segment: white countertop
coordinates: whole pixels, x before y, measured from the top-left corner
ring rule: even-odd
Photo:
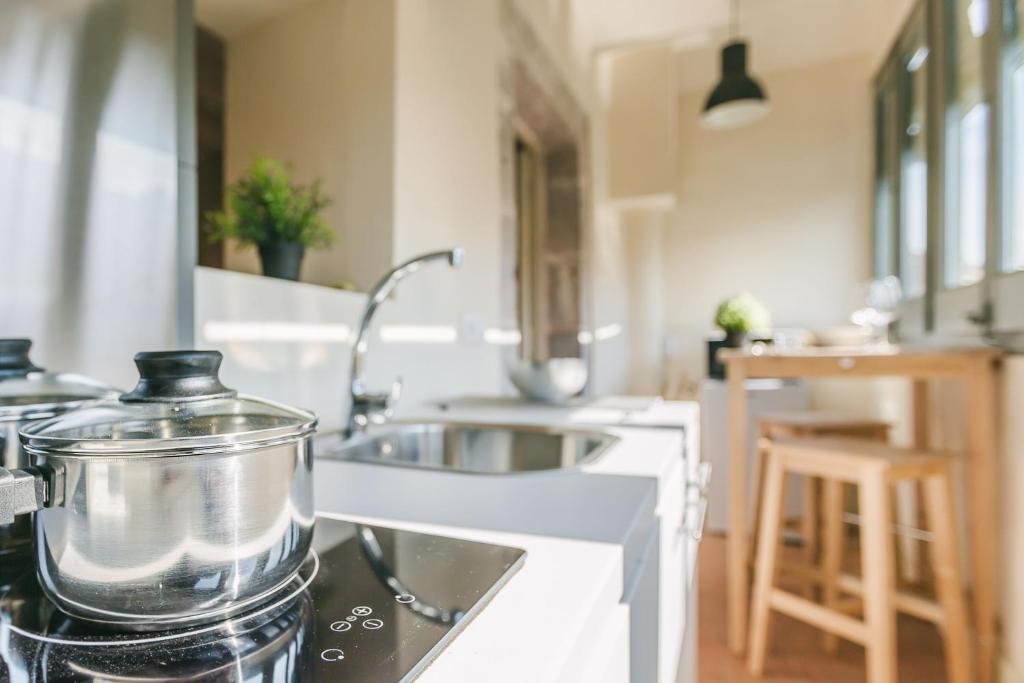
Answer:
[[[517,547],[527,551],[526,561],[521,568],[425,671],[418,683],[452,683],[458,681],[486,681],[490,683],[563,683],[566,674],[584,662],[591,645],[583,636],[621,607],[618,603],[623,592],[622,549],[616,544],[564,539],[523,534],[470,529],[366,517],[341,516],[321,513],[326,516],[420,532]]]
[[[399,408],[400,419],[415,419],[454,420],[501,423],[520,422],[531,424],[653,427],[684,428],[699,421],[699,405],[692,401],[669,401],[656,397],[634,396],[611,396],[589,399],[578,399],[564,405],[545,404],[514,397],[487,397],[468,396],[453,399]]]

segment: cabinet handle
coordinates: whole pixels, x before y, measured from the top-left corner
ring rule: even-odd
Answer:
[[[695,478],[687,483],[688,488],[697,490],[702,494],[707,491],[711,479],[712,471],[712,467],[711,463],[706,461],[699,463]]]
[[[708,499],[706,495],[702,495],[696,503],[692,503],[689,507],[692,512],[696,513],[695,523],[689,526],[688,532],[693,540],[698,541],[702,539],[705,522],[708,506]]]

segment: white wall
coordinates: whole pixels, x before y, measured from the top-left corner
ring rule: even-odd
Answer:
[[[226,180],[235,180],[257,154],[269,155],[291,164],[299,181],[323,178],[325,191],[334,201],[324,216],[338,238],[331,249],[307,253],[302,280],[332,286],[349,280],[365,291],[392,261],[392,190],[394,98],[394,3],[390,0],[318,0],[301,4],[229,40],[227,50],[226,147]],[[259,273],[256,251],[230,248],[226,254],[226,268]]]
[[[676,336],[680,368],[690,382],[704,375],[705,338],[713,329],[714,308],[723,299],[746,289],[771,309],[775,327],[821,328],[844,323],[856,305],[856,286],[870,278],[870,246],[872,130],[869,83],[870,71],[866,60],[850,59],[764,76],[773,108],[767,118],[750,126],[726,132],[704,130],[697,121],[706,92],[688,92],[679,98],[679,205],[666,234],[664,253],[665,317],[669,333]]]
[[[578,19],[569,3],[564,0],[495,0],[499,2],[510,2],[532,28],[538,41],[543,47],[560,73],[565,84],[582,108],[589,110],[596,102],[590,70],[590,64],[583,63],[590,55],[578,55]]]
[[[416,287],[403,296],[421,303],[416,309],[478,314],[490,326],[499,322],[500,233],[498,65],[500,42],[496,3],[470,0],[449,0],[443,3],[423,3],[416,0],[399,0],[396,15],[396,62],[393,259],[397,262],[422,252],[460,246],[467,252],[465,267],[449,277],[432,278],[433,287]]]
[[[599,205],[594,213],[594,222],[587,240],[587,256],[590,264],[593,308],[592,312],[595,330],[617,324],[624,328],[621,334],[591,346],[591,373],[589,389],[593,395],[622,394],[629,392],[632,374],[629,353],[637,335],[630,325],[631,300],[629,279],[630,271],[627,256],[629,248],[628,234],[617,211]]]
[[[609,149],[608,189],[609,197],[616,200],[636,201],[640,198],[661,197],[669,201],[675,190],[678,161],[676,145],[676,130],[679,114],[674,94],[677,78],[675,67],[677,56],[670,44],[660,43],[617,53],[607,61],[609,93],[608,123]]]
[[[662,211],[632,210],[623,213],[623,229],[629,236],[625,252],[627,263],[629,301],[627,322],[632,334],[628,358],[629,378],[627,388],[629,393],[640,395],[661,395],[664,387],[662,368],[664,352],[664,307],[666,295],[662,256],[665,248],[667,215]]]

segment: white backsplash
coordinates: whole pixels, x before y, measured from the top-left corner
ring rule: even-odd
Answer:
[[[225,384],[241,391],[313,410],[320,416],[322,431],[339,428],[348,409],[348,387],[351,344],[367,295],[252,275],[202,267],[195,269],[195,312],[196,348],[218,349],[225,355],[221,374]],[[420,293],[453,274],[441,268],[424,270],[398,287],[397,296],[383,305],[370,339],[366,365],[368,386],[372,390],[386,389],[396,377],[401,377],[405,386],[398,413],[433,399],[463,395],[497,395],[510,393],[502,366],[500,346],[487,342],[480,331],[497,325],[482,312],[470,310],[453,312],[451,302],[439,301],[426,307],[422,296],[401,297],[403,288],[411,288]]]

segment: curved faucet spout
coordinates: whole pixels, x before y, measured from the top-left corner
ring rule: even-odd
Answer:
[[[377,310],[401,280],[416,272],[432,261],[445,260],[453,268],[462,267],[464,260],[464,249],[456,247],[452,249],[427,253],[410,259],[393,268],[380,279],[370,291],[359,325],[352,351],[350,371],[350,393],[351,405],[346,427],[347,437],[363,429],[372,421],[385,419],[390,416],[391,404],[400,390],[400,384],[396,383],[390,394],[371,394],[366,390],[363,377],[369,330]]]

